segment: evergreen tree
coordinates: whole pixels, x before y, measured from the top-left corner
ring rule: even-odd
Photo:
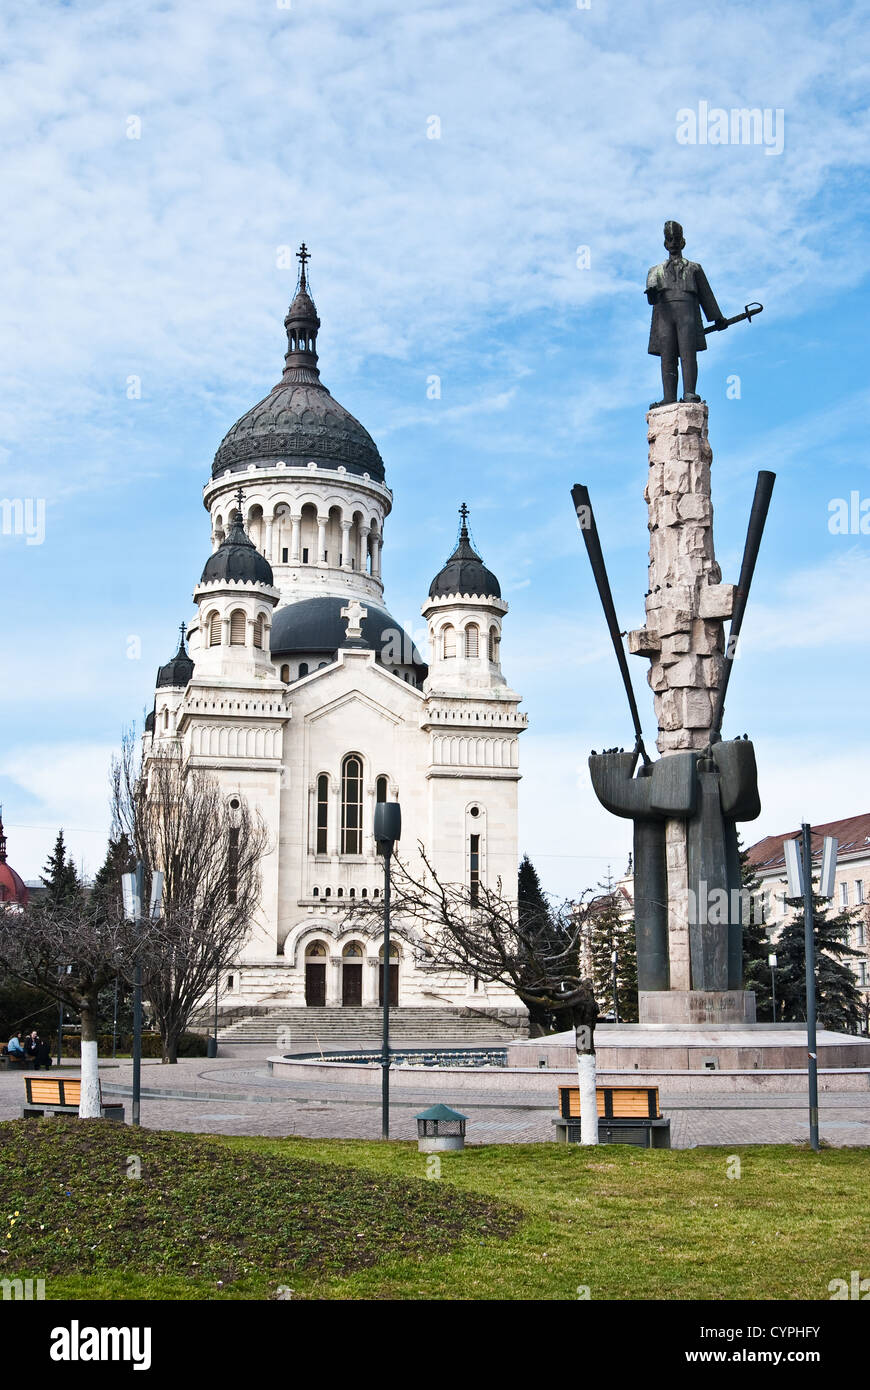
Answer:
[[[614,1014],[614,1004],[620,1022],[636,1022],[638,1018],[638,988],[635,932],[633,920],[626,920],[622,915],[623,901],[608,872],[607,880],[599,885],[605,892],[592,903],[589,945],[594,993],[603,1013]],[[615,949],[617,956],[616,1000],[614,1002],[613,975],[613,953]]]
[[[772,1014],[771,975],[768,957],[774,948],[769,937],[763,918],[763,884],[749,858],[749,850],[742,846],[738,837],[742,889],[744,893],[743,952],[743,988],[755,992],[757,1016],[760,1022]]]
[[[67,853],[62,828],[58,833],[54,849],[45,866],[41,880],[48,890],[45,906],[53,908],[73,905],[80,896],[82,887],[74,863]]]
[[[558,933],[536,870],[528,855],[524,854],[518,873],[517,905],[520,929],[535,942],[555,943]],[[542,1036],[553,1031],[565,1031],[573,1026],[571,1019],[529,1003],[529,1016],[530,1036]],[[570,975],[576,972],[576,951],[571,958],[565,962],[565,975]]]
[[[831,915],[827,900],[814,896],[814,913],[816,956],[816,997],[818,1026],[838,1031],[858,1032],[861,1016],[861,997],[856,976],[848,962],[861,957],[863,953],[849,945],[849,937],[859,913],[855,908]],[[806,1020],[804,912],[802,906],[785,924],[776,943],[777,965],[777,1012],[780,1020],[802,1022]]]

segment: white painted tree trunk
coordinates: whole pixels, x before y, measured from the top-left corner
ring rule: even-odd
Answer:
[[[594,1045],[581,1040],[581,1031],[589,1031],[578,1028],[576,1044],[581,1126],[581,1145],[597,1145],[599,1141],[598,1136],[598,1116],[596,1086],[596,1062]]]
[[[96,1020],[84,1009],[81,1014],[82,1022],[81,1059],[81,1089],[79,1111],[79,1118],[100,1118],[100,1088],[98,1068],[98,1043],[96,1035]]]

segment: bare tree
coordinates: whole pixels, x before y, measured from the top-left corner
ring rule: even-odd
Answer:
[[[590,981],[579,977],[580,944],[588,923],[588,902],[567,902],[547,909],[547,923],[537,922],[503,894],[500,881],[494,891],[480,884],[473,903],[467,886],[441,882],[422,844],[417,843],[423,870],[416,874],[399,858],[393,858],[391,930],[410,944],[417,967],[430,972],[456,972],[509,987],[528,1008],[571,1017],[575,1038],[581,1114],[581,1144],[598,1144],[594,1032],[598,1011]],[[364,929],[381,930],[382,904],[357,900],[347,918]]]
[[[259,864],[268,847],[268,833],[259,812],[252,812],[240,792],[228,796],[212,775],[182,759],[180,747],[156,753],[142,769],[131,734],[126,736],[112,770],[113,834],[126,833],[136,857],[152,870],[161,869],[164,875],[162,914],[142,956],[144,994],[161,1036],[164,1063],[176,1063],[179,1043],[195,1011],[216,987],[222,969],[235,960],[248,935],[259,900],[260,884]]]
[[[107,914],[104,905],[91,901],[80,891],[72,902],[50,906],[35,906],[20,914],[0,912],[0,969],[21,981],[35,985],[81,1017],[81,1090],[79,1117],[97,1119],[100,1115],[100,1093],[98,1071],[98,994],[119,976],[131,980],[135,952],[141,941],[132,928],[119,914]],[[150,927],[144,926],[142,944],[146,946]]]

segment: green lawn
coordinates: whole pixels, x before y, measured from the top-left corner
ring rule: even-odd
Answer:
[[[488,1146],[442,1157],[440,1178],[426,1179],[427,1159],[412,1144],[205,1137],[54,1120],[0,1124],[1,1239],[0,1277],[45,1277],[47,1298],[270,1298],[284,1285],[296,1299],[576,1299],[582,1285],[593,1299],[827,1299],[830,1280],[870,1268],[870,1150],[810,1150],[784,1146],[658,1151],[611,1146],[591,1150],[553,1144]],[[141,1156],[141,1178],[126,1177],[127,1155]],[[728,1177],[734,1153],[740,1157],[740,1177]]]

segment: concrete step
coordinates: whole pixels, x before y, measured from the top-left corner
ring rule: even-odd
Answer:
[[[218,1040],[235,1043],[279,1044],[278,1038],[284,1032],[293,1043],[308,1041],[341,1045],[348,1043],[376,1041],[381,1038],[382,1010],[370,1008],[277,1008],[268,1012],[235,1019],[229,1026],[219,1027]],[[508,1018],[500,1019],[493,1009],[493,1016],[446,1008],[401,1008],[390,1011],[391,1035],[397,1040],[428,1042],[470,1042],[508,1040],[522,1035],[522,1027]]]

